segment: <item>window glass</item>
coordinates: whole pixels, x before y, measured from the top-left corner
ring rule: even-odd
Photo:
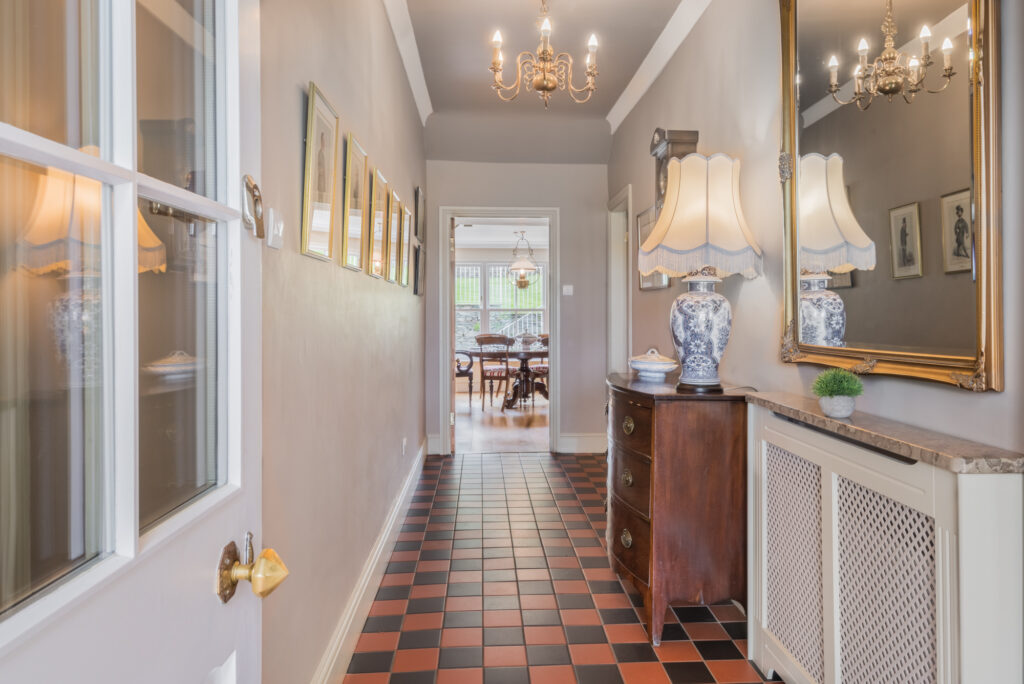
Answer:
[[[545,308],[546,302],[546,267],[542,264],[538,265],[538,273],[527,288],[520,289],[509,279],[507,265],[501,264],[489,264],[488,269],[488,308],[515,309],[523,308],[540,309]]]
[[[97,40],[97,20],[99,0],[1,0],[0,5],[0,120],[54,141],[77,148],[99,145],[98,106],[99,78]]]
[[[139,496],[140,528],[146,528],[217,483],[218,345],[219,235],[218,224],[140,197],[138,217],[139,251],[138,300],[139,314]]]
[[[536,335],[547,332],[544,326],[544,311],[519,311],[509,310],[495,311],[491,310],[488,314],[489,332],[514,338],[527,332]]]
[[[102,531],[103,435],[103,316],[101,243],[109,191],[99,181],[0,157],[0,613],[96,556],[104,546]]]
[[[139,137],[138,156],[139,171],[148,175],[208,197],[216,197],[216,123],[215,94],[216,82],[214,0],[181,0],[167,1],[139,0],[136,4],[136,58],[137,108]]]
[[[481,311],[478,309],[474,310],[470,309],[457,309],[455,313],[456,322],[455,325],[455,335],[456,349],[475,350],[478,346],[475,339],[477,335],[481,333]]]
[[[475,265],[457,264],[455,268],[455,307],[480,307],[482,303],[481,290],[481,266]]]

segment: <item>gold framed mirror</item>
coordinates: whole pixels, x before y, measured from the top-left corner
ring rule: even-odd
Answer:
[[[876,0],[851,4],[842,0],[780,0],[782,35],[783,140],[779,168],[784,193],[786,269],[782,361],[848,368],[859,374],[884,374],[932,380],[976,391],[1003,390],[998,0]]]

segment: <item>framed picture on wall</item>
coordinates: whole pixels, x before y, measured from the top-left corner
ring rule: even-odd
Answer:
[[[416,243],[413,247],[413,280],[414,294],[421,296],[425,295],[425,249],[422,244]]]
[[[655,207],[653,206],[637,215],[637,249],[639,254],[639,248],[649,236],[654,227],[656,218]],[[668,288],[671,279],[666,275],[661,273],[655,273],[648,276],[639,275],[639,286],[640,290],[656,290]]]
[[[403,223],[401,232],[402,238],[400,263],[401,261],[401,274],[400,283],[403,287],[407,287],[410,282],[410,265],[413,224],[413,213],[409,208],[403,206]]]
[[[325,260],[332,260],[333,254],[334,198],[336,183],[338,136],[339,121],[337,113],[314,83],[309,83],[305,162],[303,212],[301,231],[301,252],[306,255]]]
[[[401,235],[402,218],[403,214],[402,204],[397,193],[392,190],[390,200],[389,223],[387,242],[388,265],[386,279],[391,282],[397,282],[399,278]]]
[[[421,187],[415,187],[415,235],[416,239],[422,243],[425,235],[426,210],[425,193]]]
[[[916,202],[889,210],[892,271],[894,279],[918,277],[923,275],[922,262],[920,224],[920,204]]]
[[[370,258],[367,271],[371,276],[383,278],[385,274],[386,260],[386,228],[388,224],[388,211],[389,189],[387,180],[378,168],[373,175],[371,222],[372,229],[369,236],[369,243],[368,247]]]
[[[369,202],[369,166],[366,152],[350,132],[347,142],[344,184],[344,203],[343,216],[344,228],[342,232],[342,266],[362,271],[364,259],[364,235],[366,231],[366,220],[369,214],[367,209]]]
[[[940,197],[940,202],[944,272],[949,273],[971,271],[973,267],[973,241],[971,192],[969,188]]]

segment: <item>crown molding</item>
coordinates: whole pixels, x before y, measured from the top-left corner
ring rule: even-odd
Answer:
[[[415,35],[406,0],[382,0],[402,60],[422,124],[426,124],[427,119],[433,111],[429,93],[426,83]]]
[[[632,78],[606,117],[613,135],[624,120],[646,93],[685,40],[696,23],[713,0],[681,0],[677,8]]]

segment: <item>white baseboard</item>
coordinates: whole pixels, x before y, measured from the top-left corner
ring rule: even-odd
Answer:
[[[371,550],[354,589],[347,602],[319,664],[311,680],[311,684],[326,684],[330,681],[341,681],[344,677],[344,671],[332,679],[333,670],[338,666],[345,667],[350,660],[378,588],[384,576],[387,564],[401,528],[404,517],[422,471],[427,450],[426,443],[421,444],[415,460],[411,466],[400,491],[395,498],[387,517]]]
[[[556,448],[551,451],[558,453],[602,453],[607,451],[608,439],[607,434],[603,432],[601,433],[563,433],[558,436],[557,441]]]
[[[437,455],[442,454],[441,448],[441,440],[442,438],[440,434],[427,434],[427,445],[426,454]]]

